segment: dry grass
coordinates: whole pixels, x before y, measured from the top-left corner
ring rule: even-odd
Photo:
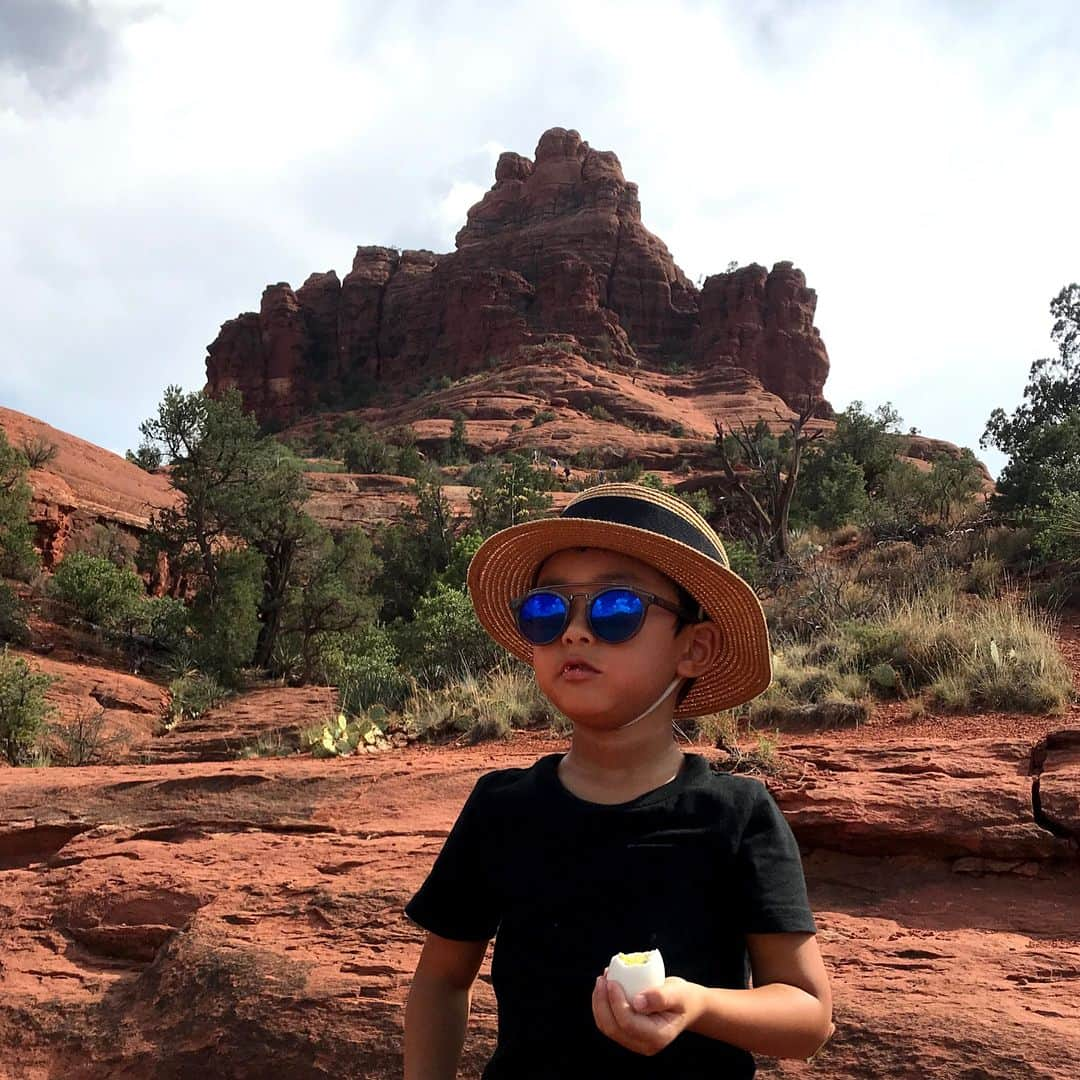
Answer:
[[[1060,711],[1072,696],[1071,675],[1054,639],[1050,618],[1011,595],[984,599],[939,587],[930,592],[888,601],[873,618],[839,620],[808,644],[792,644],[777,650],[774,687],[751,707],[751,719],[757,723],[771,723],[794,707],[847,702],[856,705],[874,697],[909,697],[922,693],[939,708],[955,711],[986,709],[1041,713]]]
[[[405,729],[423,739],[434,740],[455,737],[471,742],[507,737],[513,729],[543,725],[556,727],[565,722],[538,690],[530,668],[505,660],[487,673],[465,675],[458,681],[437,689],[429,689],[417,685],[401,711]]]

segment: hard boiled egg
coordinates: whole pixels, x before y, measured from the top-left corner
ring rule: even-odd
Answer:
[[[647,952],[629,953],[619,953],[612,956],[608,969],[607,978],[618,983],[631,1002],[638,993],[661,986],[666,976],[664,963],[660,951],[655,949]]]

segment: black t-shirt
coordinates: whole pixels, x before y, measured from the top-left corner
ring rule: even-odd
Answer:
[[[668,974],[713,987],[746,988],[749,974],[745,934],[814,931],[798,848],[788,826],[764,786],[756,780],[715,772],[701,755],[687,755],[676,779],[627,803],[608,805],[587,802],[566,791],[558,777],[559,753],[543,757],[531,767],[495,771],[479,778],[427,879],[405,909],[407,915],[426,930],[453,940],[480,941],[495,937],[491,977],[498,1004],[498,1046],[483,1075],[486,1080],[569,1080],[574,1077],[720,1079],[753,1077],[753,1057],[744,1050],[686,1031],[655,1057],[646,1057],[625,1049],[597,1031],[590,1007],[594,982],[614,953],[660,948]]]

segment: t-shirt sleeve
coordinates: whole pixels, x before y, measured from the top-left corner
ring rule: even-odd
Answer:
[[[799,848],[789,825],[764,785],[754,781],[756,790],[737,853],[739,922],[744,933],[817,932],[808,900]]]
[[[492,816],[489,799],[485,795],[486,782],[494,774],[489,774],[478,781],[458,817],[426,879],[405,908],[405,914],[423,928],[442,937],[463,941],[490,940],[494,935],[499,923],[499,906],[491,874],[491,855],[497,848],[497,840],[492,835]]]

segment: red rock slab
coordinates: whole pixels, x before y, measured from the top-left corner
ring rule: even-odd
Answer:
[[[0,1062],[16,1062],[20,1077],[125,1078],[207,1076],[327,1078],[400,1076],[402,1007],[423,936],[401,914],[402,906],[424,876],[476,777],[494,767],[528,763],[565,742],[522,734],[509,742],[467,749],[425,748],[337,761],[290,759],[73,770],[8,770],[0,775],[0,852],[9,852],[8,868],[0,871]],[[948,860],[853,855],[819,849],[806,857],[807,877],[836,998],[837,1034],[815,1065],[816,1074],[842,1078],[952,1076],[1069,1078],[1080,1050],[1080,943],[1076,927],[1077,868],[1041,860],[1033,877],[989,871],[958,872]],[[495,1015],[487,964],[478,982],[461,1075],[476,1078],[494,1042]],[[764,1063],[763,1072],[809,1075],[806,1065]],[[909,776],[885,773],[899,787]]]
[[[836,747],[823,743],[785,745],[784,753],[801,771],[796,777],[770,783],[802,845],[863,855],[917,855],[940,858],[976,857],[1007,860],[1044,860],[1076,857],[1076,842],[1054,834],[1038,824],[1032,801],[1032,746],[1025,743],[988,740],[954,744],[930,741],[915,745]]]
[[[185,717],[139,749],[139,760],[148,763],[233,760],[250,748],[262,746],[283,753],[292,753],[302,746],[302,732],[329,722],[335,714],[336,690],[330,687],[287,687],[273,686],[228,696],[218,704],[196,718]]]
[[[164,687],[148,679],[91,662],[89,655],[81,662],[58,658],[54,655],[42,656],[30,651],[13,649],[31,668],[55,680],[46,693],[46,700],[54,710],[48,722],[71,725],[80,720],[89,722],[101,715],[101,732],[109,747],[105,753],[105,760],[115,760],[146,745],[160,728],[167,708],[169,695]]]
[[[1075,865],[1046,868],[1046,876],[1034,880],[1011,874],[988,874],[974,879],[952,871],[940,861],[908,858],[877,859],[820,851],[805,860],[807,879],[819,926],[819,940],[833,986],[836,1033],[812,1064],[765,1062],[760,1070],[764,1075],[850,1077],[977,1077],[998,1080],[1049,1078],[1060,1080],[1073,1076],[1080,1045],[1080,939],[1077,916],[1080,875]]]

